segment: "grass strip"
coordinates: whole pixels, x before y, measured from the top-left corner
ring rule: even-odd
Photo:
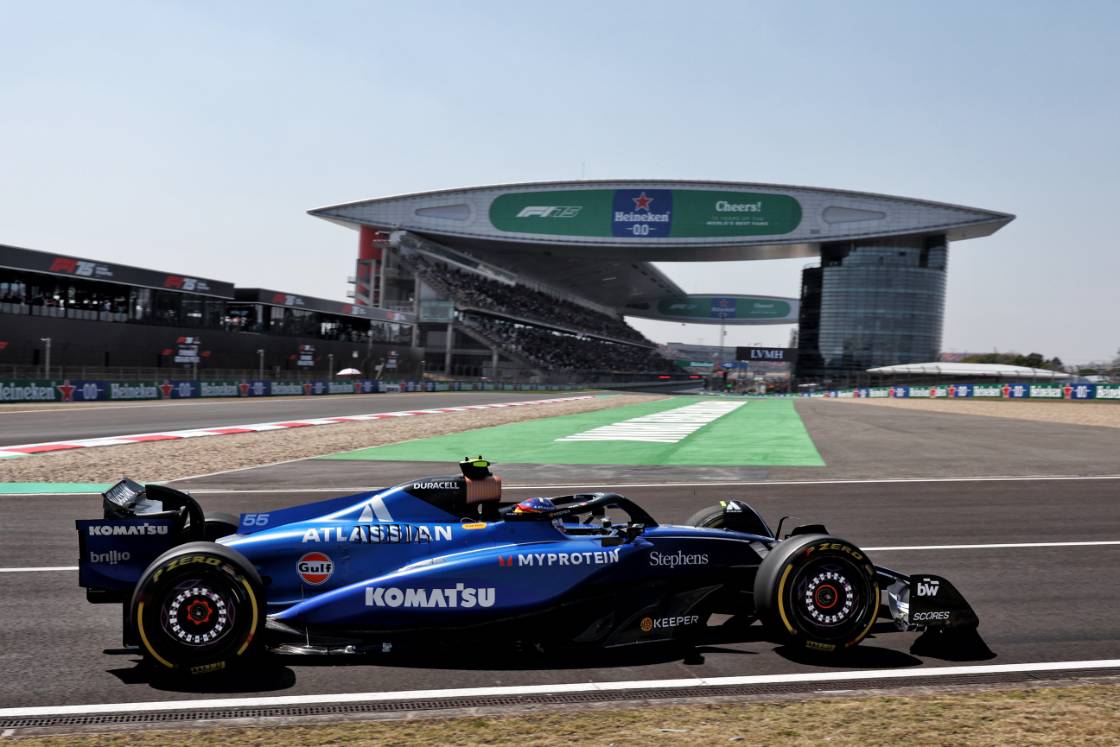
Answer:
[[[515,744],[519,747],[569,747],[574,744],[627,746],[724,744],[759,745],[831,745],[859,747],[880,744],[919,744],[923,747],[1022,745],[1114,745],[1120,742],[1120,684],[1097,684],[1072,686],[984,690],[899,696],[862,697],[696,705],[609,707],[551,710],[528,714],[425,718],[415,714],[407,720],[370,720],[321,725],[249,727],[218,726],[214,728],[167,730],[149,727],[142,731],[13,738],[12,745],[81,745],[145,747],[210,747],[214,744],[278,747],[313,745],[488,745]]]

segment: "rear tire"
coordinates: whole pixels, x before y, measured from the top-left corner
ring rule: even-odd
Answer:
[[[132,622],[145,659],[153,668],[166,674],[201,675],[228,669],[259,652],[265,620],[263,585],[254,567],[239,552],[210,542],[192,542],[172,549],[157,558],[144,572],[134,592],[131,605]]]
[[[218,512],[208,513],[205,516],[203,535],[203,539],[207,541],[214,542],[222,537],[237,533],[239,528],[239,524],[238,517],[228,513]]]
[[[762,518],[750,507],[740,503],[746,510],[729,512],[725,506],[721,505],[712,506],[699,510],[686,520],[686,525],[702,528],[717,528],[759,535],[772,538],[773,534]]]
[[[875,569],[864,553],[851,543],[826,535],[819,534],[792,537],[776,545],[759,567],[754,586],[755,605],[764,624],[781,639],[810,650],[822,652],[839,652],[856,645],[869,633],[877,617],[880,598]]]

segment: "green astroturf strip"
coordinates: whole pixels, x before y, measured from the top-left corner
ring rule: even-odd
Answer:
[[[0,483],[0,495],[9,494],[67,494],[90,493],[101,493],[109,488],[112,484],[98,483],[55,483],[33,482],[13,482],[9,483]]]
[[[622,441],[558,442],[555,439],[640,416],[713,400],[702,397],[676,397],[671,399],[581,414],[533,420],[340,453],[322,459],[398,461],[457,461],[465,456],[480,454],[497,463],[656,465],[677,466],[825,466],[790,400],[751,400],[733,412],[714,421],[675,444]]]

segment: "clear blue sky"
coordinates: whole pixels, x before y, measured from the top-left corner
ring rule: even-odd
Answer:
[[[305,215],[314,206],[412,191],[537,179],[656,177],[753,181],[835,187],[933,199],[1016,213],[1018,219],[994,237],[956,244],[951,254],[944,350],[1034,350],[1075,362],[1111,357],[1120,345],[1120,254],[1115,227],[1120,169],[1120,3],[1112,2],[768,2],[391,2],[138,2],[26,3],[0,3],[0,242],[342,299],[355,252],[356,234]],[[772,262],[660,265],[688,291],[798,295],[801,260]],[[653,339],[716,342],[719,328],[637,322]],[[728,344],[785,343],[790,327],[740,327],[728,333]]]

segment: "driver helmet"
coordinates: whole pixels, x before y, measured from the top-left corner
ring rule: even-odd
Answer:
[[[522,501],[518,503],[514,510],[514,514],[529,513],[547,513],[555,510],[556,506],[554,502],[549,498],[545,497],[534,497]]]

